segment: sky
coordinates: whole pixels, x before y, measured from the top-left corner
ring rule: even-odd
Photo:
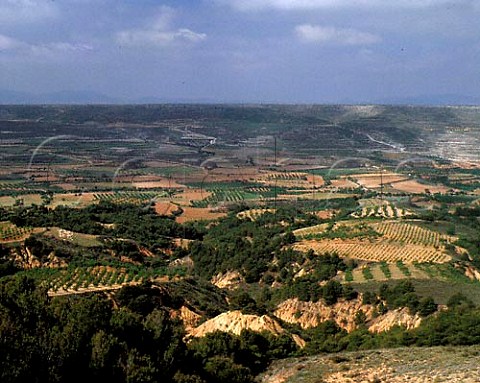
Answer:
[[[38,94],[61,92],[95,92],[121,102],[164,101],[276,103],[365,103],[450,95],[480,98],[480,0],[175,0],[0,0],[0,90]]]

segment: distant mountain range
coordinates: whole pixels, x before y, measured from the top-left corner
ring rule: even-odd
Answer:
[[[173,103],[196,103],[200,104],[229,103],[252,103],[247,101],[240,101],[236,102],[231,100],[201,99],[170,98],[158,97],[127,98],[113,97],[94,91],[62,91],[38,94],[0,89],[0,104],[150,104]],[[451,94],[444,94],[440,95],[429,95],[367,100],[358,100],[346,99],[342,102],[330,102],[333,104],[380,104],[403,105],[480,105],[480,96],[474,96]],[[324,104],[327,102],[320,102]]]
[[[49,93],[37,94],[23,92],[4,90],[0,90],[0,104],[114,104],[123,103],[123,100],[110,97],[100,93],[89,91],[62,91]]]

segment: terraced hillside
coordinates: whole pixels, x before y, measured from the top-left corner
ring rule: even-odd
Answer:
[[[294,245],[295,249],[303,251],[313,250],[319,254],[327,252],[331,253],[335,252],[342,257],[353,258],[371,262],[383,262],[394,263],[400,261],[408,263],[421,262],[446,263],[452,258],[446,250],[445,246],[455,241],[456,237],[444,234],[419,226],[420,221],[406,221],[390,220],[388,221],[366,221],[360,224],[355,221],[338,222],[333,226],[325,223],[293,231],[295,235],[300,240]]]

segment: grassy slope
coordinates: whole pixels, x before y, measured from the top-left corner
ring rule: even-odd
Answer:
[[[462,382],[478,382],[480,378],[480,346],[466,347],[405,348],[341,353],[333,355],[322,355],[306,358],[299,358],[283,360],[274,363],[267,372],[260,378],[262,383],[284,382],[289,383],[352,382]]]

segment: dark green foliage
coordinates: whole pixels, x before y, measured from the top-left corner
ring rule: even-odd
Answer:
[[[184,333],[170,318],[170,314],[165,308],[172,305],[173,298],[167,299],[165,290],[144,285],[136,288],[125,288],[116,297],[119,307],[114,309],[111,301],[99,295],[74,296],[49,300],[44,290],[38,288],[31,280],[24,278],[4,279],[0,284],[0,379],[4,383],[29,381],[48,382],[83,382],[87,381],[144,382],[174,381],[179,382],[218,382],[231,381],[240,383],[253,382],[254,376],[263,371],[274,358],[286,357],[298,350],[290,336],[275,336],[245,331],[239,336],[222,333],[211,334],[202,339],[194,339],[187,348],[182,340]]]
[[[202,234],[197,231],[195,225],[190,224],[183,226],[177,223],[173,219],[159,216],[151,209],[128,204],[118,205],[104,200],[97,204],[91,205],[83,209],[78,209],[60,206],[53,210],[40,206],[34,206],[26,208],[20,208],[11,213],[9,219],[18,226],[45,227],[51,227],[56,226],[76,232],[117,237],[131,239],[152,249],[169,247],[171,238],[178,237],[192,239],[200,239]],[[101,224],[113,224],[113,228],[108,228]]]
[[[225,382],[227,378],[237,382],[248,382],[253,381],[253,377],[265,369],[273,358],[287,357],[298,349],[289,336],[281,336],[275,337],[267,333],[261,334],[243,330],[240,336],[219,332],[211,333],[202,338],[193,339],[188,346],[192,361],[193,370],[200,370],[199,374],[208,382]]]
[[[121,289],[116,296],[116,299],[120,305],[128,308],[132,311],[142,315],[146,315],[152,312],[156,308],[167,306],[172,306],[173,303],[168,292],[163,289],[157,288],[152,288],[150,283],[146,283],[139,286],[126,286]]]
[[[230,310],[239,310],[243,312],[241,313],[248,314],[255,314],[262,315],[266,313],[266,308],[262,305],[257,303],[246,291],[242,290],[235,290],[231,295],[229,300]]]
[[[423,299],[419,302],[418,309],[418,311],[421,316],[427,316],[432,314],[436,312],[438,308],[438,305],[437,305],[432,297],[428,297]]]
[[[20,270],[9,257],[10,255],[10,249],[5,247],[4,246],[0,244],[0,278],[5,276],[14,274]]]
[[[446,305],[450,308],[456,308],[462,306],[466,306],[464,307],[470,308],[474,307],[474,306],[473,302],[464,295],[461,293],[456,293],[450,297]]]
[[[381,285],[379,295],[381,299],[386,301],[389,308],[393,309],[399,307],[405,306],[405,303],[412,301],[411,303],[415,305],[414,312],[416,311],[418,304],[418,297],[416,296],[414,287],[411,282],[407,280],[398,283],[398,284],[391,288],[386,284]]]

